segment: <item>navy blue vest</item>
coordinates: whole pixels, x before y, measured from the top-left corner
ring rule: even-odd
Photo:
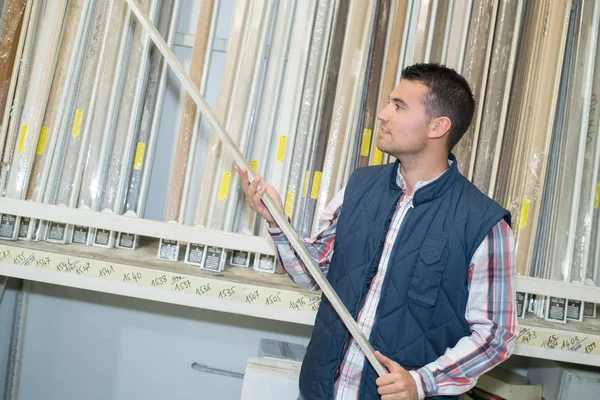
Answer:
[[[435,360],[470,332],[465,316],[468,293],[468,270],[473,253],[495,225],[503,218],[510,224],[510,214],[481,192],[458,172],[456,159],[451,154],[452,166],[436,180],[416,191],[413,200],[414,208],[410,209],[405,217],[392,251],[373,328],[369,339],[374,348],[409,370],[417,369]],[[376,273],[390,222],[402,192],[396,181],[398,163],[381,166],[361,168],[353,173],[347,185],[337,227],[332,261],[327,278],[351,314],[356,319],[372,279]],[[349,343],[349,334],[328,300],[323,296],[300,375],[300,390],[303,397],[312,400],[328,400],[333,398],[333,388],[343,355]],[[378,375],[366,359],[361,382],[359,399],[378,399],[376,380]]]

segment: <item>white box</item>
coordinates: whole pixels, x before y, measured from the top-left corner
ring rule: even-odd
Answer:
[[[591,367],[538,359],[531,359],[528,375],[531,383],[542,384],[544,400],[560,400],[595,399],[600,398],[600,369]]]
[[[299,376],[301,363],[295,361],[285,360],[278,360],[269,358],[249,357],[247,361],[242,390],[241,400],[269,400],[296,399],[299,394]]]
[[[242,390],[241,400],[269,400],[296,399],[299,394],[299,378],[301,363],[306,352],[306,346],[282,341],[267,339],[261,339],[259,350],[259,357],[248,357]]]

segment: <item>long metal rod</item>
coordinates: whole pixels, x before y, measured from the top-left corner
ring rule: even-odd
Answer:
[[[0,92],[0,159],[2,159],[8,132],[8,125],[12,109],[12,105],[13,99],[17,85],[17,79],[19,72],[21,56],[24,50],[24,46],[32,7],[32,2],[20,1],[22,2],[11,1],[15,6],[10,9],[10,15],[5,15],[5,25],[3,31],[3,35],[0,39],[3,43],[0,49],[6,56],[7,62],[0,73],[0,84],[2,88]],[[6,26],[6,22],[12,22],[14,25],[12,31]],[[3,48],[10,44],[8,51]],[[9,37],[7,32],[11,33]],[[8,37],[11,38],[9,42]]]
[[[212,0],[210,5],[201,3],[201,9],[196,29],[194,42],[190,64],[190,74],[198,74],[197,77],[201,93],[206,93],[206,89],[208,80],[209,70],[213,57],[214,42],[216,38],[216,33],[218,17],[221,6],[221,0]],[[190,107],[186,113],[184,100],[184,109],[181,119],[179,135],[186,134],[191,136],[187,157],[187,164],[183,178],[179,208],[179,223],[185,223],[188,208],[189,196],[192,180],[192,175],[194,168],[201,123],[201,115],[194,107]],[[184,158],[177,155],[173,168],[172,175],[174,175],[176,166],[178,165],[177,158]],[[208,25],[203,15],[210,12],[210,19]],[[185,120],[192,117],[191,124]],[[202,66],[195,66],[202,61]],[[192,212],[196,211],[192,206]],[[168,202],[173,200],[169,197]],[[189,104],[193,106],[193,102]],[[191,132],[188,132],[191,127]]]
[[[156,101],[150,127],[150,135],[147,143],[145,166],[142,167],[142,176],[137,200],[135,203],[135,213],[141,218],[144,214],[147,194],[149,189],[150,178],[157,142],[159,129],[164,101],[167,88],[167,79],[168,65],[160,62],[160,70],[159,87],[157,93]],[[180,12],[181,0],[173,0],[170,24],[167,31],[167,37],[169,48],[172,48],[175,42],[176,30]],[[166,1],[163,1],[161,13],[167,12],[165,6]],[[132,190],[129,189],[128,194]]]
[[[8,277],[4,276],[0,276],[0,303],[1,303],[8,281]]]
[[[492,172],[488,189],[487,196],[494,198],[496,183],[500,161],[500,155],[506,129],[507,125],[507,119],[511,88],[516,67],[516,58],[518,50],[518,45],[521,34],[521,20],[523,19],[524,5],[524,0],[518,0],[517,10],[509,58],[508,69],[502,102],[501,112],[492,165]]]
[[[493,51],[493,47],[497,22],[497,16],[499,11],[500,5],[498,1],[493,2],[493,8],[491,20],[488,27],[489,30],[488,35],[487,46],[479,96],[479,106],[476,106],[476,111],[475,126],[473,132],[473,137],[471,145],[471,149],[468,174],[468,179],[472,182],[474,173],[476,160],[477,150],[482,122],[484,109],[484,101],[487,87],[490,77],[491,62]]]
[[[424,59],[424,62],[430,62],[431,54],[435,33],[436,22],[438,7],[438,0],[433,0],[431,12],[429,25],[429,29],[427,35],[426,47]]]
[[[19,62],[15,62],[13,73],[17,73],[16,84],[13,94],[14,97],[10,100],[13,106],[6,106],[3,126],[7,127],[8,131],[2,131],[3,145],[4,150],[0,167],[0,188],[3,196],[6,187],[10,170],[15,147],[19,133],[19,128],[18,123],[20,119],[24,101],[27,92],[27,88],[31,67],[31,59],[33,56],[35,40],[39,18],[41,3],[37,1],[29,11],[28,25],[26,31],[22,31],[22,35],[25,35],[22,51],[19,55]]]
[[[211,374],[240,379],[244,379],[244,373],[240,373],[232,371],[221,369],[210,367],[206,365],[197,363],[196,361],[191,364],[192,369],[202,372]]]
[[[372,347],[317,265],[308,252],[299,236],[288,222],[284,212],[279,209],[272,198],[267,193],[263,198],[264,203],[271,213],[273,217],[296,251],[314,279],[330,302],[351,334],[357,342],[368,360],[380,377],[389,373],[376,358]],[[132,0],[126,0],[129,6],[145,28],[153,41],[186,89],[189,94],[195,101],[203,115],[211,125],[237,164],[248,171],[251,180],[256,176],[250,165],[224,128],[221,122],[217,120],[205,99],[201,95],[198,89],[193,83],[165,41],[149,19],[140,9],[136,1]]]

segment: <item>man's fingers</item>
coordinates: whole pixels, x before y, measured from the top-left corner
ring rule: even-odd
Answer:
[[[260,193],[260,197],[262,198],[267,191],[268,189],[268,185],[266,184],[260,189],[259,189],[258,193]]]
[[[397,394],[389,394],[381,396],[381,400],[401,400],[407,398]]]
[[[261,204],[262,202],[262,198],[265,192],[266,192],[267,186],[265,185],[264,187],[255,192],[254,196],[253,197],[253,202],[254,206],[258,208]]]
[[[248,186],[248,175],[247,170],[240,167],[241,166],[236,165],[234,168],[236,172],[240,175],[242,183],[243,184],[247,184],[244,186]]]
[[[260,182],[262,181],[262,177],[258,174],[252,182],[249,181],[247,169],[243,169],[236,165],[235,170],[239,173],[241,178],[241,182],[244,192],[249,193],[253,195],[256,191]]]
[[[376,384],[380,387],[385,387],[383,386],[391,385],[398,381],[399,378],[394,374],[391,373],[380,377],[376,380]]]
[[[402,371],[404,369],[398,363],[385,356],[378,351],[376,351],[375,354],[376,357],[381,364],[387,368],[390,373],[398,371]]]
[[[257,176],[252,183],[249,182],[248,177],[248,173],[246,169],[243,169],[236,165],[235,168],[236,172],[240,175],[240,179],[244,193],[245,193],[246,199],[251,209],[256,210],[254,202],[254,197],[257,191],[257,187],[260,179],[261,178]]]
[[[379,378],[375,381],[378,387],[378,392],[381,396],[381,400],[408,399],[409,382],[407,382],[407,377],[408,373],[400,364],[385,356],[378,351],[375,351],[375,356],[380,363],[390,371],[390,373]]]
[[[248,189],[246,192],[248,201],[253,201],[254,198],[258,190],[258,186],[261,179],[260,176],[256,176],[254,180],[249,184]]]
[[[395,384],[388,384],[381,386],[378,387],[378,393],[383,396],[383,395],[390,394],[398,393],[401,389],[398,384],[393,383]]]
[[[274,196],[270,190],[273,190],[271,186],[267,183],[264,180],[261,176],[257,174],[252,182],[249,182],[248,175],[248,171],[236,165],[234,169],[240,176],[241,183],[244,191],[247,203],[251,209],[263,217],[269,222],[274,222],[270,213],[262,201],[262,198],[268,190],[273,197],[276,198],[281,202],[279,197],[276,192]]]

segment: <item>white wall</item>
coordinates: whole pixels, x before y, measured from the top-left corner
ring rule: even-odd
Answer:
[[[260,339],[266,337],[307,344],[310,333],[309,327],[117,296],[33,282],[29,302],[23,346],[19,400],[132,399],[240,399],[242,380],[198,372],[190,367],[195,362],[217,368],[243,373],[247,357],[256,355]]]
[[[7,377],[12,333],[19,283],[18,279],[8,279],[5,292],[0,301],[0,398],[2,398],[7,383],[5,377]]]
[[[140,399],[240,399],[242,380],[203,373],[190,368],[193,362],[243,373],[247,357],[256,355],[260,339],[265,337],[307,344],[311,328],[303,326],[213,312],[38,283],[32,283],[24,337],[19,400]],[[174,139],[179,129],[183,93],[175,76],[171,72],[150,186],[146,217],[162,221],[174,151]],[[207,101],[214,107],[218,93],[218,86],[224,61],[224,54],[214,52],[206,92]],[[178,29],[180,33],[194,33],[200,5],[199,0],[184,0]],[[217,38],[228,38],[235,0],[221,0]],[[204,130],[197,153],[193,193],[198,191],[198,176],[202,163],[207,136]],[[176,47],[175,53],[184,66],[189,69],[191,48]]]

